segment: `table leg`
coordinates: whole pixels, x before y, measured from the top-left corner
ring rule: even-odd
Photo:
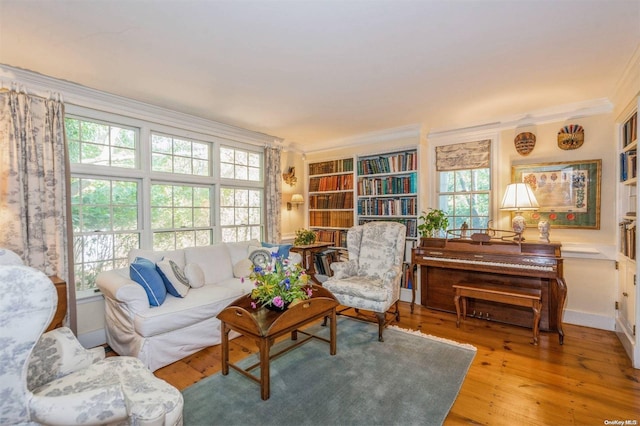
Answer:
[[[335,355],[337,351],[337,343],[336,339],[337,333],[336,314],[336,310],[334,307],[331,311],[331,316],[330,314],[331,319],[330,330],[330,355]]]
[[[222,340],[221,348],[222,354],[221,358],[222,366],[222,375],[227,375],[229,372],[229,337],[228,335],[230,330],[225,322],[221,322]]]
[[[260,364],[261,376],[260,380],[261,388],[261,396],[262,400],[267,400],[270,396],[270,347],[273,339],[267,338],[262,338],[258,340],[259,351],[260,353]]]

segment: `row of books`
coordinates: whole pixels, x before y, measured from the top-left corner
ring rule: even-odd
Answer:
[[[336,261],[335,254],[334,250],[328,249],[320,252],[315,253],[314,265],[316,273],[330,277],[334,274],[330,267],[330,264]]]
[[[339,192],[323,195],[311,195],[309,198],[309,209],[353,209],[353,192]]]
[[[623,147],[625,147],[633,142],[637,140],[637,112],[635,112],[630,119],[625,122],[622,128],[622,135]]]
[[[378,218],[364,217],[360,217],[358,223],[360,225],[374,221],[392,221],[402,223],[406,226],[406,238],[417,238],[417,219],[409,218],[392,218],[384,217]]]
[[[637,150],[630,150],[625,152],[620,153],[620,181],[623,182],[633,178],[637,177]]]
[[[353,174],[347,174],[345,175],[337,175],[320,177],[310,178],[309,181],[309,191],[311,192],[324,191],[353,190]]]
[[[397,194],[408,194],[417,192],[417,177],[415,173],[413,173],[407,176],[390,176],[379,178],[360,178],[358,181],[358,195],[374,195]]]
[[[399,216],[413,216],[417,215],[417,201],[415,197],[402,197],[404,198],[366,199],[360,199],[358,202],[358,215],[376,215]]]
[[[321,162],[317,163],[313,163],[309,164],[309,174],[313,175],[334,173],[347,172],[353,172],[353,158],[347,158],[347,159],[328,161]]]
[[[386,156],[382,156],[375,158],[369,158],[358,160],[358,174],[360,175],[398,172],[416,170],[417,168],[417,153],[415,151]]]
[[[353,212],[347,211],[309,211],[309,221],[311,227],[325,227],[348,228],[353,227]]]
[[[411,289],[413,288],[413,271],[412,271],[410,263],[405,262],[403,265],[403,272],[401,280],[401,284],[400,284],[402,288]]]
[[[636,259],[636,230],[635,221],[630,220],[626,220],[619,223],[620,229],[620,252],[625,256],[631,259]]]
[[[314,231],[316,234],[316,242],[331,242],[336,247],[347,247],[347,230],[333,230],[319,229]]]

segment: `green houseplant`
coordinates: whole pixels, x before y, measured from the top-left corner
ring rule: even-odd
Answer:
[[[307,245],[313,244],[316,240],[316,235],[314,231],[304,229],[300,229],[296,231],[296,237],[294,241],[294,245],[298,246]]]
[[[420,234],[421,238],[434,238],[439,236],[442,231],[446,230],[449,225],[449,222],[445,212],[443,210],[430,208],[428,213],[423,211],[421,216],[418,217],[419,221],[423,221],[417,227]]]

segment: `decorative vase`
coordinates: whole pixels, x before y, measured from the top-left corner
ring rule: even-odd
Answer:
[[[263,306],[269,310],[276,312],[282,312],[286,310],[289,307],[290,303],[285,303],[282,307],[278,307],[274,305],[270,304],[264,304]]]

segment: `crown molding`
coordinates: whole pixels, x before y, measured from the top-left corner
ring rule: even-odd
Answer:
[[[492,132],[512,129],[526,125],[535,125],[561,121],[573,120],[588,116],[611,113],[613,110],[613,104],[606,98],[600,98],[591,100],[561,105],[535,111],[528,113],[511,115],[490,123],[483,123],[463,128],[445,129],[438,129],[428,132],[427,139],[447,137],[476,132]]]
[[[10,88],[16,85],[24,85],[29,92],[44,97],[49,97],[54,93],[60,93],[65,103],[116,114],[128,116],[160,124],[198,132],[253,145],[282,146],[283,139],[273,136],[179,112],[90,88],[79,84],[51,77],[31,71],[0,64],[0,87]]]
[[[396,140],[404,138],[415,138],[419,140],[422,129],[422,124],[412,124],[410,125],[393,128],[385,129],[368,133],[331,140],[319,143],[317,149],[306,149],[304,153],[313,153],[331,150],[338,148],[348,148],[377,143]]]

